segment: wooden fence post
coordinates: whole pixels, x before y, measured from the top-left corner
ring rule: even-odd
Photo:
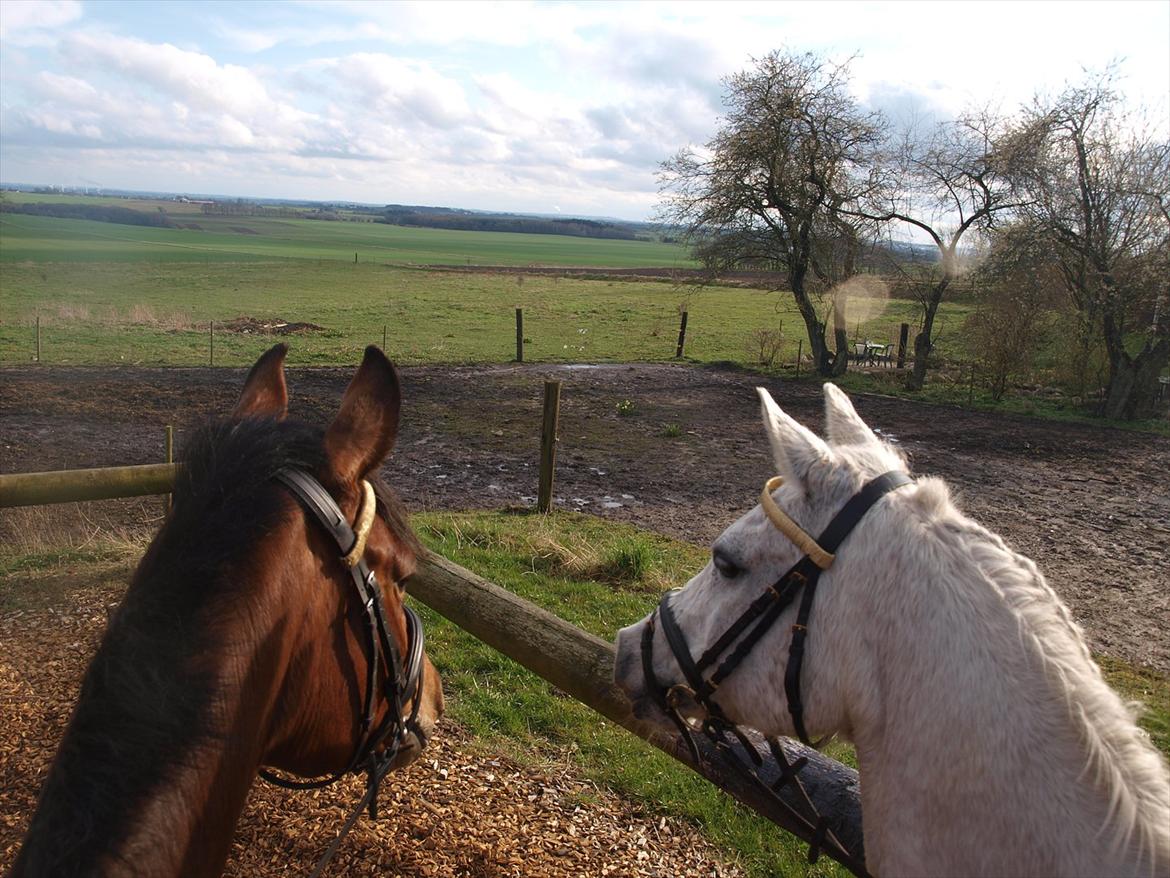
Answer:
[[[554,475],[561,386],[561,381],[544,381],[544,397],[538,503],[538,512],[547,513],[551,510]]]
[[[382,349],[385,354],[387,346],[387,327],[385,323],[383,329]]]
[[[41,339],[40,320],[39,313],[36,317],[35,340],[35,360],[38,364],[41,362]]]
[[[681,311],[680,325],[676,351],[675,358],[682,358],[684,350],[686,331],[688,319],[688,311]]]
[[[212,320],[209,324],[209,366],[214,366],[214,321]]]
[[[515,311],[516,345],[516,355],[515,360],[519,363],[523,363],[523,308],[517,307]]]
[[[800,368],[802,356],[802,339],[798,339],[798,352],[795,365],[795,377],[799,379],[800,373]]]
[[[973,400],[975,384],[976,365],[972,362],[971,366],[969,383],[968,404],[969,407],[973,406]]]
[[[904,322],[900,326],[900,332],[898,345],[897,362],[897,368],[901,369],[905,367],[906,352],[908,340],[909,324]]]
[[[173,425],[166,425],[165,430],[165,462],[168,464],[173,464]],[[164,510],[164,514],[170,513],[173,503],[173,494],[169,493],[165,496]]]

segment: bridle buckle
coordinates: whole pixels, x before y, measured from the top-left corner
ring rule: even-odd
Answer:
[[[698,700],[697,693],[689,686],[680,683],[672,686],[666,691],[666,700],[668,705],[674,710],[678,710],[683,699],[686,698],[692,703],[698,705]]]

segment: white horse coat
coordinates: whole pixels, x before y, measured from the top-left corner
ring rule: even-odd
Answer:
[[[922,478],[881,498],[845,540],[820,583],[812,609],[801,685],[807,729],[814,738],[834,731],[855,742],[859,766],[867,867],[883,876],[1037,875],[1052,876],[1170,875],[1170,776],[1164,761],[1093,663],[1079,628],[1034,564],[955,508],[941,479]],[[873,434],[838,388],[825,384],[828,444],[784,413],[761,387],[764,422],[784,485],[772,495],[779,507],[814,536],[864,483],[888,470],[906,470],[900,454]],[[756,507],[725,531],[713,545],[713,559],[670,603],[695,658],[802,554]],[[729,719],[768,734],[794,735],[783,686],[794,607],[790,607],[714,696]],[[616,677],[642,717],[672,729],[645,690],[639,647],[645,620],[618,632]],[[660,630],[655,632],[654,670],[665,687],[683,679]]]

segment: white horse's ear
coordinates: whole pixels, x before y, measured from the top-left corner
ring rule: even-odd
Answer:
[[[877,437],[857,413],[847,395],[832,383],[824,383],[826,426],[826,433],[830,442],[837,445],[858,445],[877,441]]]
[[[810,471],[814,466],[830,463],[831,453],[825,442],[812,432],[782,411],[765,388],[756,387],[761,401],[763,422],[772,447],[774,460],[780,473],[789,481],[806,482]]]

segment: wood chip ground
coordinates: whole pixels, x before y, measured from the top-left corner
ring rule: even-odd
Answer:
[[[657,876],[661,878],[739,876],[691,823],[653,816],[641,806],[578,777],[567,764],[528,765],[488,752],[454,724],[445,721],[425,755],[402,773],[390,776],[380,800],[382,814],[377,824],[361,818],[326,872],[326,876],[367,876],[506,878],[513,876]],[[70,714],[82,674],[118,598],[118,587],[108,585],[71,594],[67,606],[0,613],[0,875],[12,864],[50,760]],[[256,782],[237,828],[226,873],[230,876],[307,876],[363,792],[361,780],[354,778],[318,792],[292,792]]]

